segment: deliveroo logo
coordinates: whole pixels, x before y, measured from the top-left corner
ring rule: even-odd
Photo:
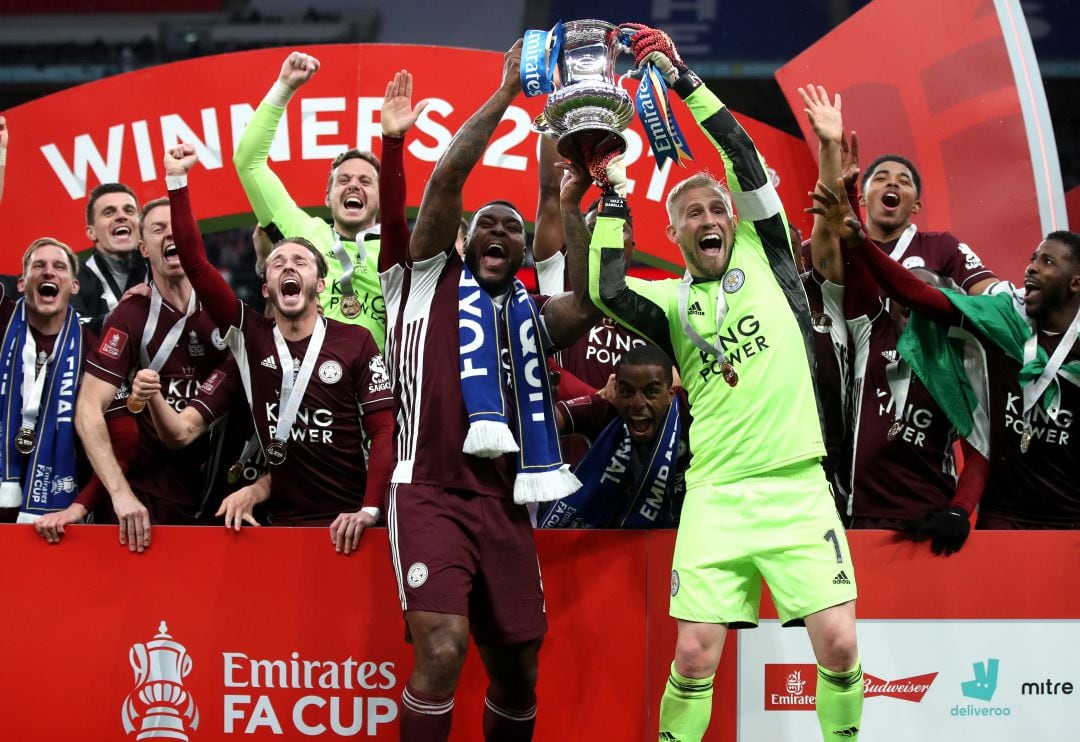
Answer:
[[[961,683],[963,695],[966,697],[987,702],[991,701],[996,690],[998,678],[999,660],[991,658],[985,662],[973,663],[974,679]]]

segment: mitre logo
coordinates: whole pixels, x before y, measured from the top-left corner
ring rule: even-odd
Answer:
[[[136,740],[163,739],[189,741],[188,732],[198,729],[199,715],[195,701],[183,687],[183,679],[189,675],[193,664],[185,646],[173,640],[163,619],[158,632],[147,644],[137,643],[130,648],[129,660],[135,675],[135,688],[127,695],[122,708],[122,723],[127,736],[137,731],[136,723],[141,719]]]

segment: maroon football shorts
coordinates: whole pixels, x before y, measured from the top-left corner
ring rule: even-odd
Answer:
[[[537,551],[527,510],[507,499],[426,485],[391,484],[388,517],[391,554],[403,609],[467,616],[472,634],[478,644],[509,644],[541,639],[547,627]]]

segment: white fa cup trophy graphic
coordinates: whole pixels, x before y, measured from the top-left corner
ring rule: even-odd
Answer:
[[[193,662],[184,646],[172,639],[164,619],[160,624],[158,633],[151,642],[134,644],[129,651],[129,660],[135,676],[135,687],[128,695],[123,705],[122,718],[125,733],[129,735],[136,731],[136,722],[142,717],[136,740],[153,739],[188,740],[187,732],[197,730],[199,722],[198,709],[193,699],[183,685],[183,679],[190,674]]]

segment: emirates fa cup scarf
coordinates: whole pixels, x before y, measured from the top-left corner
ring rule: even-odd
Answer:
[[[518,505],[559,499],[577,490],[581,484],[562,460],[547,372],[547,362],[540,342],[539,317],[536,305],[523,285],[516,278],[502,308],[497,307],[491,296],[477,283],[467,265],[463,265],[459,286],[458,324],[460,349],[459,362],[461,390],[469,421],[469,428],[463,447],[464,453],[484,458],[493,458],[509,453],[517,453],[517,474],[513,498]],[[501,337],[508,346],[513,395],[507,400],[502,372]]]

